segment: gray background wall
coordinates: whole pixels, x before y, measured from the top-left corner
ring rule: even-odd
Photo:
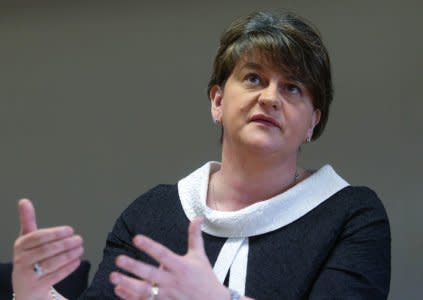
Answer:
[[[206,161],[219,158],[218,130],[212,125],[205,90],[220,32],[235,18],[256,9],[289,8],[312,20],[320,29],[331,53],[336,94],[327,130],[321,140],[303,148],[301,160],[303,165],[315,168],[328,161],[352,183],[369,185],[379,193],[390,216],[392,235],[392,282],[390,299],[418,299],[423,266],[421,179],[422,128],[420,115],[423,108],[422,93],[422,5],[414,1],[242,1],[150,1],[29,1],[25,2],[5,1],[0,2],[0,231],[2,238],[0,246],[0,261],[11,260],[12,245],[18,231],[16,200],[28,196],[35,201],[40,227],[71,223],[85,238],[86,257],[97,267],[106,235],[119,213],[136,197],[157,183],[174,182]]]

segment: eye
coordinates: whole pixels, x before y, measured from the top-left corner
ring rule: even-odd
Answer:
[[[261,84],[262,82],[262,81],[259,75],[255,73],[251,73],[246,75],[244,81],[250,86],[257,86]]]
[[[287,84],[285,87],[286,91],[291,94],[294,95],[301,95],[301,89],[298,85],[292,84]]]

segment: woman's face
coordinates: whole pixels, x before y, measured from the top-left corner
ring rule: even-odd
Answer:
[[[257,55],[247,55],[240,59],[224,85],[223,89],[217,85],[211,89],[210,95],[212,102],[212,112],[213,118],[219,120],[224,127],[223,144],[230,146],[243,146],[267,154],[296,155],[298,149],[312,134],[313,128],[320,120],[320,111],[313,108],[311,94],[303,84],[290,78],[281,70],[272,65],[266,60]]]

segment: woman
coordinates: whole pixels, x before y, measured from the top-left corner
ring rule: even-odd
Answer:
[[[301,18],[290,14],[277,14],[257,12],[235,21],[222,36],[208,90],[211,101],[211,111],[214,121],[222,127],[222,163],[209,162],[174,185],[159,185],[137,199],[122,213],[108,237],[103,259],[91,285],[80,298],[85,299],[249,299],[386,299],[389,290],[390,268],[390,236],[388,220],[382,204],[373,191],[364,187],[352,187],[327,164],[315,172],[296,166],[300,147],[321,135],[326,124],[332,97],[332,88],[329,57],[317,31]],[[15,244],[13,282],[17,299],[47,299],[60,296],[49,287],[75,269],[82,254],[82,239],[68,227],[36,230],[34,210],[28,200],[19,203],[22,233]]]

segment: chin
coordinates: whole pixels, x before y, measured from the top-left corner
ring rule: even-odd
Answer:
[[[270,136],[256,135],[252,135],[247,139],[245,141],[245,146],[256,152],[264,154],[268,154],[280,152],[283,146],[280,142],[274,140],[276,139],[272,138],[268,137]]]

